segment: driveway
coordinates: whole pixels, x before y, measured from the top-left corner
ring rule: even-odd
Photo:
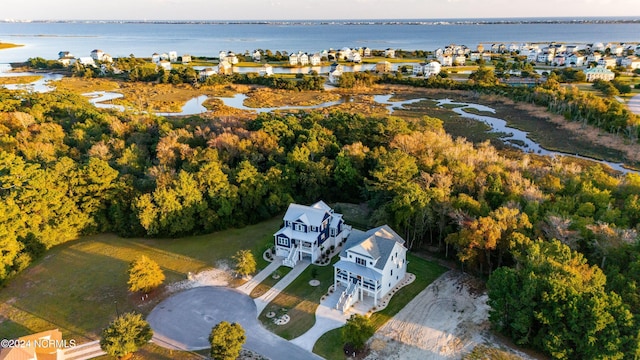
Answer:
[[[256,304],[250,297],[236,290],[222,287],[200,287],[190,289],[172,296],[163,301],[152,310],[147,319],[154,332],[154,342],[163,347],[186,350],[198,350],[210,347],[208,337],[212,328],[221,321],[236,322],[242,325],[245,330],[247,341],[243,347],[272,359],[287,359],[318,360],[322,358],[264,329],[257,318]]]

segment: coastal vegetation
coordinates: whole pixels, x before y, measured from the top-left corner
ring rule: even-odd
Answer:
[[[186,236],[242,227],[274,218],[291,202],[310,203],[321,198],[331,202],[366,203],[372,210],[365,227],[388,223],[404,237],[410,250],[429,249],[458,260],[464,269],[487,277],[494,326],[523,345],[534,347],[556,358],[632,358],[639,352],[640,308],[637,292],[638,230],[640,219],[640,176],[632,172],[621,176],[596,165],[499,150],[487,142],[472,143],[446,133],[443,121],[432,116],[344,111],[348,106],[309,112],[297,111],[238,116],[198,116],[167,118],[140,111],[115,112],[96,109],[84,97],[62,89],[43,94],[0,90],[0,196],[4,205],[0,211],[0,231],[3,251],[0,257],[0,281],[7,283],[34,262],[36,267],[47,262],[43,255],[88,244],[71,242],[83,235],[113,232],[125,236],[166,239],[154,246],[185,250],[200,260],[194,249],[214,248],[228,259],[240,248],[250,248],[259,261],[270,234],[252,240],[240,239],[232,245],[204,241],[196,244]],[[556,74],[535,88],[501,86],[493,69],[481,67],[464,84],[441,76],[427,79],[405,78],[402,74],[346,76],[340,90],[366,88],[379,84],[401,84],[421,88],[457,90],[476,96],[494,96],[543,107],[569,121],[598,128],[637,143],[639,119],[607,94],[586,93],[559,83],[580,74]],[[160,83],[159,87],[191,87],[192,73],[187,70],[151,75],[138,66],[135,81]],[[252,75],[211,76],[210,91],[235,84],[279,86]],[[319,77],[314,74],[291,79],[283,88],[298,92],[317,87]],[[128,243],[130,253],[147,252],[144,239],[107,238],[115,243]],[[96,330],[82,323],[67,323],[74,332],[84,334]],[[189,267],[182,263],[167,278],[177,279]],[[9,322],[10,334],[21,332],[21,319]],[[10,316],[30,318],[28,314],[10,308]],[[304,302],[302,298],[289,301],[292,308]],[[291,323],[299,329],[309,327],[309,323]],[[110,316],[100,312],[98,322]],[[146,108],[132,101],[132,108]],[[319,294],[306,293],[316,301]]]

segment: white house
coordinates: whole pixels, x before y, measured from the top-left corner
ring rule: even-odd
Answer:
[[[363,52],[362,56],[367,57],[371,57],[371,49],[367,47],[366,46],[363,50]]]
[[[566,64],[570,66],[575,66],[580,67],[584,66],[586,57],[582,55],[580,55],[576,53],[572,53],[572,54],[568,56],[566,60]]]
[[[423,63],[418,63],[420,64],[414,64],[412,68],[412,71],[413,75],[418,75],[423,74],[424,66],[427,64]]]
[[[298,62],[301,66],[305,66],[309,64],[309,56],[305,53],[299,53],[298,56]]]
[[[599,62],[602,57],[602,55],[601,54],[596,52],[597,53],[593,53],[587,56],[587,63]]]
[[[318,53],[316,53],[309,57],[309,62],[311,66],[319,66],[321,63],[321,59],[322,61],[321,55]]]
[[[340,260],[334,264],[334,289],[345,288],[335,308],[344,312],[356,302],[364,300],[366,295],[373,299],[374,306],[396,286],[405,277],[407,266],[405,241],[394,231],[389,226],[385,225],[370,230],[366,232],[356,231],[350,234],[340,254]]]
[[[151,61],[156,64],[158,64],[160,61],[160,55],[157,53],[153,53],[151,57]]]
[[[292,66],[296,66],[298,63],[298,54],[294,53],[292,53],[289,57],[289,64]]]
[[[598,65],[607,68],[609,67],[614,68],[617,64],[617,59],[614,57],[604,57],[599,60],[598,61]]]
[[[395,58],[395,50],[390,48],[386,48],[384,52],[384,57],[391,58]]]
[[[307,258],[314,262],[320,258],[323,252],[332,246],[336,246],[350,233],[350,227],[345,225],[341,214],[336,213],[324,201],[320,201],[310,206],[295,204],[290,204],[288,209],[283,218],[284,224],[282,228],[274,234],[276,255],[285,257],[282,264],[293,268],[302,258]]]
[[[58,54],[58,58],[60,59],[65,58],[74,58],[74,55],[68,51],[60,51]]]
[[[586,78],[588,82],[592,82],[599,79],[601,80],[610,81],[614,79],[615,75],[612,71],[601,66],[596,66],[598,67],[591,68],[584,71]]]
[[[93,60],[96,61],[102,61],[102,60],[104,53],[102,50],[98,49],[93,49],[95,50],[92,50],[90,55]]]
[[[440,63],[436,61],[432,61],[427,64],[423,67],[423,73],[425,77],[435,76],[436,75],[440,73],[441,69],[441,65]]]
[[[207,79],[207,78],[216,74],[217,73],[215,69],[211,67],[207,67],[199,71],[198,74],[201,81],[203,81]]]
[[[96,66],[94,59],[90,57],[81,57],[77,60],[81,65],[86,66]]]
[[[158,64],[161,68],[167,71],[170,71],[172,68],[171,62],[167,60],[160,60]]]
[[[442,55],[438,57],[437,56],[437,60],[441,63],[442,66],[452,66],[453,64],[453,57],[450,55]]]
[[[359,63],[363,60],[361,60],[361,56],[359,52],[355,50],[352,50],[348,55],[347,60],[351,62],[358,63]]]
[[[481,53],[477,51],[472,51],[471,53],[470,51],[469,60],[472,61],[478,61],[481,57]]]
[[[227,52],[225,51],[220,51],[219,54],[219,62],[222,62],[226,60],[227,56]]]
[[[192,60],[191,55],[187,54],[183,54],[181,58],[181,62],[184,64],[190,63]]]
[[[177,62],[178,58],[177,53],[176,51],[170,51],[168,54],[170,63],[171,62]]]
[[[75,64],[76,60],[75,57],[71,56],[65,56],[60,58],[57,61],[66,67]]]
[[[465,65],[466,59],[467,58],[463,55],[455,55],[457,56],[453,56],[452,63],[458,66],[462,66]]]
[[[229,75],[233,73],[233,71],[232,64],[227,61],[222,61],[218,64],[218,68],[217,73],[223,75]]]
[[[269,76],[273,75],[273,67],[269,64],[264,64],[259,73],[262,76]]]
[[[621,60],[621,65],[625,67],[629,68],[632,70],[639,69],[640,67],[640,58],[633,56],[629,56],[622,59]]]
[[[252,55],[252,58],[254,62],[260,62],[261,60],[261,56],[262,56],[259,50],[255,50]]]

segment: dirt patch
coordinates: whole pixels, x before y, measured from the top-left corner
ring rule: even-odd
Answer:
[[[480,282],[465,274],[455,271],[449,271],[425,289],[394,317],[378,330],[369,342],[370,353],[365,359],[457,359],[473,350],[477,345],[486,344],[502,348],[506,347],[491,334],[489,329],[487,297]],[[533,359],[514,350],[510,350],[525,359]]]
[[[166,292],[170,294],[172,293],[181,291],[196,287],[209,286],[228,286],[233,277],[229,265],[225,262],[219,262],[216,268],[209,269],[193,274],[189,274],[187,279],[171,284],[166,287]]]

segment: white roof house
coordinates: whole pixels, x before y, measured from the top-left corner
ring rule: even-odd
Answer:
[[[96,66],[94,59],[91,57],[81,57],[77,60],[81,65],[88,66]]]
[[[384,56],[388,58],[395,58],[395,50],[390,48],[386,48],[384,52]]]
[[[290,204],[288,209],[283,218],[283,227],[274,234],[276,256],[284,256],[283,265],[293,267],[301,260],[307,258],[314,263],[321,257],[322,253],[332,246],[336,246],[349,234],[350,228],[344,224],[341,214],[335,213],[324,201],[320,201],[310,206],[295,204]]]
[[[440,73],[441,71],[441,65],[438,61],[433,61],[423,66],[423,73],[425,77],[429,77],[434,76]]]
[[[598,67],[591,68],[584,71],[586,78],[588,82],[592,82],[599,79],[601,80],[610,81],[614,79],[615,75],[612,71],[601,66],[596,66]]]
[[[168,54],[168,60],[171,62],[177,62],[178,58],[177,53],[176,51],[170,51]]]
[[[273,75],[273,68],[270,64],[266,63],[268,64],[264,64],[259,73],[263,76],[269,76]]]
[[[321,56],[319,53],[316,53],[309,57],[309,62],[311,66],[317,66],[321,64],[322,57]]]
[[[298,62],[301,66],[305,66],[309,64],[309,56],[305,53],[299,53],[298,56]]]
[[[252,58],[254,62],[259,62],[261,61],[261,57],[262,55],[260,51],[259,50],[255,50],[252,54]]]
[[[292,66],[294,66],[298,64],[298,54],[294,53],[291,53],[289,57],[289,64]]]
[[[102,56],[103,58],[104,53],[102,50],[98,49],[94,49],[93,51],[92,49],[90,56],[96,61],[102,61]]]
[[[405,240],[388,226],[384,225],[365,232],[357,231],[352,232],[344,245],[340,255],[340,260],[334,264],[334,289],[345,288],[335,308],[344,312],[356,301],[363,300],[368,296],[373,299],[374,305],[391,291],[405,276],[407,267]]]

